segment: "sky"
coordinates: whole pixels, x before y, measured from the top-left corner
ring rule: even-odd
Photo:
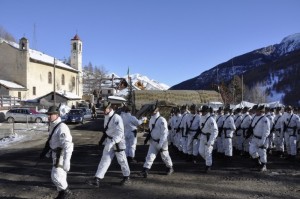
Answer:
[[[260,48],[279,43],[286,36],[300,32],[299,22],[300,18],[300,0],[294,0],[84,0],[53,0],[49,1],[33,0],[20,1],[16,0],[0,0],[0,26],[13,35],[18,40],[24,36],[29,40],[31,48],[60,59],[68,58],[71,53],[71,40],[77,33],[83,43],[83,66],[90,64],[103,68],[108,72],[123,76],[127,75],[128,67],[130,74],[139,73],[157,81],[172,86],[197,76],[203,72],[234,57],[251,51]]]

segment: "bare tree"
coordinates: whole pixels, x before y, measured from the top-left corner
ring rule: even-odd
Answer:
[[[0,38],[2,38],[8,41],[16,42],[16,40],[13,35],[8,32],[1,26],[0,27]]]
[[[107,70],[102,66],[101,67],[95,66],[90,62],[87,66],[84,66],[83,71],[83,82],[84,89],[86,93],[93,94],[98,98],[100,94],[100,89],[102,80],[105,76],[107,74]]]
[[[251,88],[247,91],[246,99],[249,99],[247,100],[257,104],[261,103],[264,103],[268,101],[268,95],[266,91],[266,89],[264,89],[263,84],[258,82]]]

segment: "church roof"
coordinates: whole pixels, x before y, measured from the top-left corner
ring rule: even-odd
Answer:
[[[77,34],[76,34],[73,39],[70,40],[81,40]]]

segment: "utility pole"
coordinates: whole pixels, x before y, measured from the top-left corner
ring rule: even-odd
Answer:
[[[244,84],[243,86],[243,72],[242,74],[242,82],[241,80],[242,84],[242,87],[241,85],[242,91],[242,102],[243,100],[244,90],[243,92],[244,89],[243,88]]]
[[[53,87],[54,85],[53,89],[53,93],[54,107],[56,104],[56,82],[55,84],[56,80],[55,75],[56,77],[55,73],[56,75],[56,60],[54,57],[54,61],[53,66],[54,70],[53,75],[54,73],[54,76],[53,80],[54,78]]]

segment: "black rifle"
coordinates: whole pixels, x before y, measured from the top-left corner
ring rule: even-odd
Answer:
[[[253,119],[247,131],[245,138],[248,139],[252,134],[253,136],[253,131],[256,126],[258,123],[263,117],[264,116],[261,116],[254,125],[255,126],[252,126],[252,122],[254,121]]]
[[[197,137],[201,134],[203,133],[202,130],[204,127],[207,121],[211,116],[209,116],[205,121],[205,122],[201,124],[201,129],[200,127],[198,128],[196,133],[193,138],[194,139],[199,139]]]
[[[111,120],[115,114],[115,112],[108,120],[108,121],[103,131],[103,134],[101,138],[98,143],[99,147],[101,147],[101,146],[105,140],[108,136],[107,136],[106,132],[108,128],[108,126]]]
[[[283,132],[286,132],[287,129],[293,116],[293,114],[292,114],[287,124],[284,122]]]
[[[272,126],[272,128],[270,132],[274,132],[275,128],[275,127],[281,116],[281,114],[277,119]]]
[[[148,141],[149,141],[151,137],[151,133],[154,128],[157,121],[161,116],[159,116],[155,121],[153,125],[152,123],[152,127],[150,131],[150,129],[147,130],[148,133],[145,140],[144,141],[144,145],[146,145]]]

